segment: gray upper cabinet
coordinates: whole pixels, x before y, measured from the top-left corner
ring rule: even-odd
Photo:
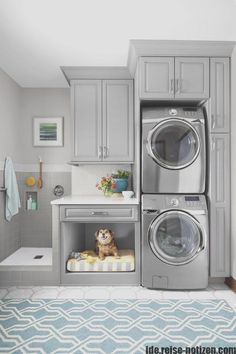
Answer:
[[[171,99],[174,98],[174,57],[140,57],[140,97],[144,99],[156,99],[167,98]]]
[[[193,57],[140,57],[140,99],[190,99],[199,100],[209,98],[209,58]]]
[[[104,161],[125,162],[129,162],[133,161],[133,118],[133,82],[130,80],[104,80],[103,83],[103,156]]]
[[[209,97],[209,58],[202,58],[198,57],[194,58],[186,57],[175,57],[175,98],[188,99],[204,99]]]
[[[215,277],[223,277],[230,276],[230,177],[229,173],[230,163],[229,157],[230,155],[229,134],[211,134],[210,139],[211,146],[210,159],[210,186],[209,190],[210,206],[210,276]]]
[[[74,138],[74,148],[72,160],[75,162],[97,163],[95,162],[133,162],[133,94],[133,80],[74,80],[72,83],[72,107],[73,113],[72,134]]]
[[[229,90],[230,90],[229,69],[229,58],[211,58],[211,77],[210,81],[211,95],[211,101],[210,105],[211,109],[210,118],[210,131],[216,133],[225,133],[229,132],[230,108],[229,99],[230,95]]]
[[[102,131],[102,106],[101,102],[102,88],[101,80],[79,80],[76,84],[72,86],[72,108],[74,117],[72,127],[73,145],[73,160],[78,161],[101,161]]]

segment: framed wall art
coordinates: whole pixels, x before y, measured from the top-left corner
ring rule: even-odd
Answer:
[[[34,117],[33,120],[33,145],[36,146],[43,146],[47,147],[52,146],[63,146],[63,117]]]

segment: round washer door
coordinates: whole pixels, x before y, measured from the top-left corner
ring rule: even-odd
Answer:
[[[187,122],[180,119],[171,118],[166,120],[165,120],[158,124],[149,132],[147,140],[147,147],[148,153],[154,160],[156,162],[163,167],[169,169],[182,169],[192,164],[197,157],[199,153],[200,149],[200,140],[198,134],[191,124]]]
[[[171,210],[160,214],[152,223],[149,229],[149,242],[154,255],[168,264],[177,265],[185,264],[193,260],[203,248],[204,242],[203,232],[199,224],[196,219],[187,213],[182,211]]]

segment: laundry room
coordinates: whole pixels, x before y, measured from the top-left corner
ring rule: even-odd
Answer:
[[[169,349],[173,346],[187,352],[187,348],[223,348],[223,354],[236,354],[236,187],[236,165],[234,159],[236,148],[236,26],[235,22],[236,0],[224,3],[220,0],[181,1],[103,1],[27,0],[0,0],[0,11],[0,250],[0,353],[140,353],[154,353],[156,348]]]

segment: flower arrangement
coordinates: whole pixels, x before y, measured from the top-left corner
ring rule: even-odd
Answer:
[[[112,189],[115,189],[116,187],[116,185],[114,181],[113,180],[112,176],[105,176],[107,177],[102,177],[100,181],[96,185],[97,189],[103,191],[105,195],[112,195]]]
[[[112,174],[105,177],[102,177],[100,181],[96,184],[96,188],[99,190],[103,191],[104,195],[109,196],[110,196],[114,193],[121,193],[122,190],[126,190],[126,189],[128,185],[128,181],[125,181],[125,185],[122,181],[123,180],[128,180],[129,174],[130,176],[130,172],[125,170],[119,170],[116,172],[112,173]]]

